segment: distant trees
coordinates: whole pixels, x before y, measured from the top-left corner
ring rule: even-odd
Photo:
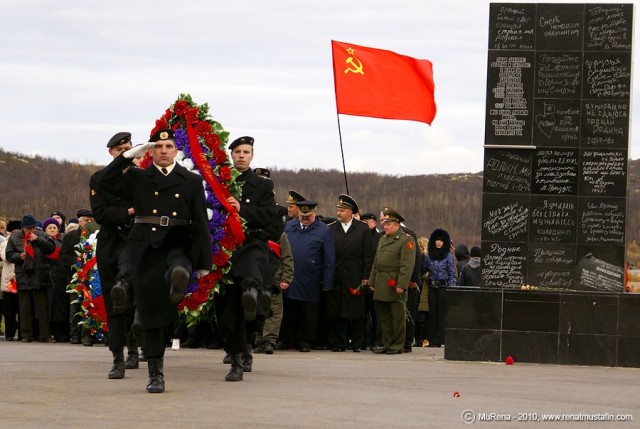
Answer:
[[[469,247],[480,244],[482,191],[482,173],[468,174],[444,174],[409,176],[382,175],[368,172],[364,173],[347,173],[350,194],[358,201],[362,212],[374,212],[377,216],[386,205],[395,208],[406,218],[406,224],[419,235],[429,235],[435,228],[443,228],[449,231],[454,243],[466,243]],[[89,207],[89,177],[101,166],[87,165],[41,157],[29,157],[0,150],[0,216],[18,219],[29,212],[41,221],[53,210],[60,210],[68,217],[74,217],[78,209]],[[271,177],[275,184],[276,200],[285,205],[288,191],[293,189],[309,199],[317,201],[319,214],[334,217],[338,195],[346,192],[343,172],[337,170],[303,169],[297,171],[271,167]],[[627,206],[627,247],[640,241],[640,160],[630,161],[628,166],[629,188]]]

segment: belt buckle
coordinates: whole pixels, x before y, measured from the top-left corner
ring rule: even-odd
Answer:
[[[160,226],[166,227],[169,226],[169,222],[170,218],[167,216],[161,216],[160,219]]]

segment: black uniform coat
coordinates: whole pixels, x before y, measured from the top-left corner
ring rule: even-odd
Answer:
[[[367,287],[363,287],[359,296],[355,296],[349,293],[349,288],[358,288],[364,279],[368,279],[373,260],[373,255],[370,230],[367,224],[354,218],[348,230],[344,232],[341,222],[334,222],[328,225],[334,237],[336,254],[335,263],[334,288],[327,293],[327,305],[326,310],[328,318],[337,318],[362,319],[365,315],[365,295]]]
[[[181,249],[191,262],[192,270],[210,270],[212,265],[211,258],[211,243],[208,224],[204,191],[201,177],[176,164],[171,173],[166,177],[153,165],[145,169],[130,168],[123,174],[123,170],[132,164],[132,160],[120,155],[107,166],[97,178],[99,188],[112,190],[114,194],[131,202],[135,210],[136,216],[167,216],[171,218],[192,221],[190,225],[165,227],[158,225],[143,223],[135,223],[128,237],[128,244],[132,259],[135,297],[140,317],[144,330],[151,329],[167,325],[177,318],[176,307],[169,302],[170,285],[167,276],[166,256],[171,249]]]
[[[240,199],[240,215],[245,221],[245,240],[242,246],[233,253],[232,272],[235,276],[241,277],[258,278],[261,285],[265,267],[259,266],[249,257],[245,257],[244,254],[255,252],[255,248],[259,247],[266,257],[269,251],[267,246],[268,234],[267,230],[271,225],[276,213],[275,199],[273,190],[274,186],[271,180],[257,175],[250,169],[240,175],[236,180],[242,183],[242,195]]]
[[[118,258],[125,246],[128,233],[131,229],[133,219],[128,216],[128,208],[132,207],[131,203],[103,189],[98,186],[98,177],[103,170],[99,170],[90,177],[90,200],[92,212],[96,221],[101,226],[97,236],[97,248],[96,255],[101,285],[107,313],[110,317],[112,313],[111,290],[115,282],[115,278],[118,273]]]
[[[259,289],[263,287],[269,267],[268,229],[271,225],[276,213],[276,208],[273,187],[273,182],[269,179],[257,175],[249,168],[239,176],[235,181],[242,183],[242,194],[239,199],[240,207],[239,215],[245,220],[245,239],[242,245],[233,252],[231,263],[231,273],[238,287],[225,288],[224,294],[220,302],[219,314],[220,324],[226,333],[236,332],[239,326],[237,317],[241,317],[242,313],[240,299],[243,290],[252,287]],[[242,344],[229,341],[224,347],[231,347],[230,351],[241,348]],[[264,316],[263,309],[259,305],[257,312],[260,317]]]

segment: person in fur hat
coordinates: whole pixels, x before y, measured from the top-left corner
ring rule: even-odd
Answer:
[[[429,347],[440,347],[444,343],[445,335],[446,291],[447,287],[456,285],[456,268],[454,260],[450,253],[451,241],[448,232],[442,229],[436,229],[432,233],[429,239],[427,250],[427,255],[423,263],[421,271],[423,275],[428,272],[429,276],[428,298],[429,304]]]

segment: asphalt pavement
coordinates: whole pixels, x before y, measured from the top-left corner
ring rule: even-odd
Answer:
[[[147,371],[145,363],[137,370],[127,370],[123,380],[109,380],[106,375],[111,366],[111,354],[105,346],[84,347],[80,345],[7,342],[0,338],[0,429],[115,428],[368,428],[396,427],[407,428],[517,427],[528,428],[640,428],[640,369],[549,365],[544,364],[448,361],[443,359],[443,349],[419,348],[401,355],[377,355],[370,352],[278,351],[272,355],[255,355],[252,373],[244,373],[244,380],[236,383],[223,381],[229,366],[222,364],[223,350],[191,349],[167,350],[164,363],[166,392],[161,394],[146,393]],[[566,421],[543,421],[549,418],[562,418]]]

